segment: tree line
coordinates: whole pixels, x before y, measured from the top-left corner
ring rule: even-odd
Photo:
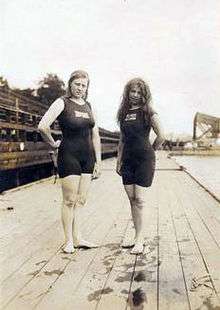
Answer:
[[[65,91],[65,84],[62,79],[61,79],[56,75],[58,74],[48,73],[43,79],[39,81],[37,85],[38,85],[36,89],[30,88],[21,89],[19,88],[11,88],[7,79],[2,76],[0,76],[0,88],[7,90],[11,89],[19,94],[27,96],[37,100],[48,106],[55,100],[61,96],[64,95]]]

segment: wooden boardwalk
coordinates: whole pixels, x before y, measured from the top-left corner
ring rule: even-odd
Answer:
[[[36,309],[45,310],[71,310],[116,309],[185,310],[220,310],[220,204],[187,174],[179,169],[173,160],[166,157],[166,153],[162,152],[158,154],[156,177],[153,185],[146,193],[149,202],[145,210],[148,223],[145,228],[146,238],[150,251],[139,256],[129,255],[129,249],[120,248],[123,239],[132,239],[133,232],[128,201],[122,187],[120,177],[114,172],[115,160],[110,159],[103,162],[102,178],[93,182],[87,207],[83,210],[82,226],[86,238],[100,244],[100,248],[87,250],[80,249],[73,255],[62,254],[63,235],[60,218],[61,191],[59,183],[53,185],[53,178],[15,191],[10,191],[0,197],[1,235],[1,309],[26,310]]]

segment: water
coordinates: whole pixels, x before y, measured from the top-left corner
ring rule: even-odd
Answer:
[[[194,177],[204,186],[210,191],[218,198],[220,199],[220,156],[176,156],[175,158],[178,164],[179,164],[185,167],[190,174]]]

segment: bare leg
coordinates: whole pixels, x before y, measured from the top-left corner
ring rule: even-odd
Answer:
[[[63,249],[64,252],[69,253],[73,253],[74,251],[73,241],[72,234],[72,226],[74,215],[74,209],[77,199],[77,195],[79,184],[80,176],[72,175],[66,177],[61,179],[62,191],[63,195],[62,216],[62,221],[65,237],[65,245]]]
[[[137,227],[136,223],[135,212],[134,208],[135,196],[135,185],[133,184],[131,185],[124,185],[125,190],[127,194],[130,203],[131,209],[131,213],[134,226],[135,230],[135,240],[136,238]],[[135,241],[128,244],[122,244],[122,247],[130,247],[134,245],[135,243]]]
[[[75,247],[86,247],[88,248],[97,247],[96,245],[89,242],[85,240],[83,240],[81,230],[81,224],[80,222],[81,218],[82,208],[86,203],[88,195],[88,193],[91,183],[91,174],[82,174],[80,178],[79,186],[77,194],[77,201],[75,205],[74,215],[73,226],[73,242]]]
[[[143,210],[146,204],[146,188],[141,186],[135,185],[135,199],[133,209],[133,213],[136,230],[136,236],[135,245],[131,252],[131,254],[138,254],[143,253],[144,241],[144,234],[143,227],[144,229],[143,220],[144,220],[143,215]]]

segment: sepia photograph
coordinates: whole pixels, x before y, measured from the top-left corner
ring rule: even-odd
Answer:
[[[0,253],[0,310],[220,310],[220,0],[93,0],[89,1],[77,0],[0,0],[0,7]]]

